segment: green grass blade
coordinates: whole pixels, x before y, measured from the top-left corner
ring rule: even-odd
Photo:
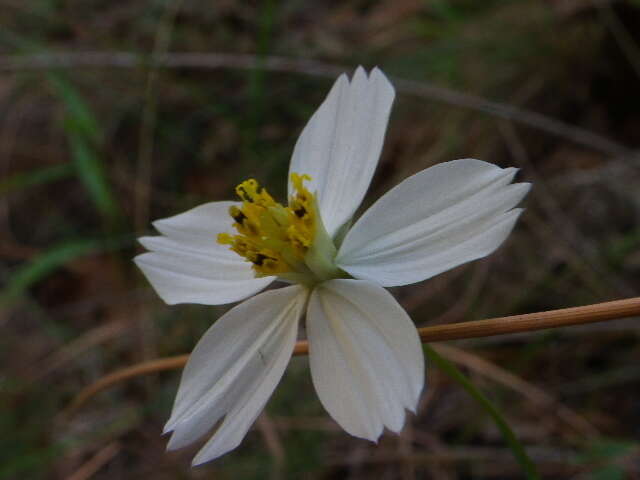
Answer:
[[[93,149],[84,136],[74,129],[68,129],[67,132],[68,139],[78,176],[91,196],[97,208],[103,216],[110,220],[115,220],[120,216],[119,210],[108,182],[101,162],[94,148]]]
[[[4,195],[14,191],[20,190],[70,177],[75,171],[74,165],[70,163],[61,164],[37,169],[31,171],[18,173],[10,176],[6,179],[0,180],[0,195]]]
[[[39,254],[31,261],[16,268],[9,278],[4,289],[0,295],[0,305],[5,306],[20,297],[30,287],[70,261],[85,255],[99,251],[106,251],[116,249],[129,244],[134,240],[128,236],[111,239],[98,239],[70,240],[54,246]]]
[[[520,443],[500,412],[483,393],[474,386],[467,377],[450,362],[439,354],[430,346],[424,344],[424,350],[427,357],[451,378],[457,382],[478,404],[484,411],[490,415],[499,429],[517,461],[518,461],[529,480],[540,479],[535,466],[527,454],[522,444]]]
[[[625,462],[625,457],[628,461],[638,448],[638,444],[631,441],[603,438],[599,438],[594,441],[588,446],[586,451],[577,458],[577,465],[586,465],[590,472],[589,478],[593,480],[622,480],[628,478],[627,468],[629,461]]]
[[[100,214],[112,224],[116,223],[121,217],[119,208],[115,200],[115,196],[111,188],[99,151],[102,135],[99,125],[89,107],[76,90],[63,76],[55,73],[49,73],[48,78],[54,90],[64,104],[66,109],[64,127],[71,151],[73,161],[76,167],[79,178],[87,190]]]
[[[30,262],[17,268],[10,277],[0,299],[2,303],[13,300],[25,292],[29,287],[68,262],[76,258],[84,255],[99,248],[100,242],[93,240],[81,240],[77,241],[70,241],[54,246],[37,256]]]
[[[62,75],[55,73],[49,73],[47,78],[57,94],[64,103],[67,113],[66,123],[67,127],[85,136],[97,144],[101,142],[102,136],[101,130],[96,119],[88,106],[74,87]]]
[[[113,226],[119,222],[121,215],[103,165],[99,152],[99,147],[102,142],[103,137],[101,128],[89,106],[74,86],[60,72],[50,71],[46,77],[54,92],[64,104],[66,111],[64,126],[69,142],[74,163],[81,181],[85,186],[102,216]],[[37,43],[9,31],[0,31],[0,40],[8,43],[22,53],[40,53],[48,51]]]

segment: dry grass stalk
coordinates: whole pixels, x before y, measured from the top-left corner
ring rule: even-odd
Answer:
[[[420,328],[419,333],[423,342],[433,342],[491,336],[591,323],[640,315],[640,297],[570,308],[476,321],[464,322]],[[99,392],[130,378],[161,371],[182,368],[188,360],[188,354],[149,361],[128,367],[105,376],[83,390],[77,395],[67,410],[67,414],[73,413]],[[294,355],[308,355],[308,341],[298,341],[294,349]]]

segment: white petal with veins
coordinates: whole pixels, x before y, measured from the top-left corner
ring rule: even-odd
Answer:
[[[236,302],[260,291],[273,281],[274,277],[256,278],[250,264],[226,246],[217,243],[217,233],[232,232],[232,220],[227,210],[237,202],[212,202],[195,208],[181,214],[154,222],[154,226],[164,235],[152,237],[143,237],[139,239],[140,243],[151,251],[137,256],[134,260],[141,269],[162,299],[168,304],[187,303],[196,303],[214,305]]]
[[[222,245],[217,242],[217,234],[222,233],[234,233],[235,231],[232,225],[234,221],[229,214],[230,206],[239,206],[241,202],[225,201],[207,203],[193,208],[178,215],[154,221],[153,226],[164,236],[191,249],[217,257],[232,259],[242,263],[242,258],[230,250],[227,245]]]
[[[385,426],[396,433],[404,427],[405,409],[414,411],[424,383],[424,361],[421,343],[416,328],[404,310],[386,290],[367,281],[339,279],[321,283],[311,294],[307,314],[307,328],[312,379],[321,402],[330,415],[351,435],[376,441]]]
[[[194,466],[215,459],[238,446],[266,404],[285,371],[296,342],[299,320],[306,307],[306,325],[312,381],[325,410],[350,434],[376,442],[384,428],[399,433],[405,422],[407,410],[415,411],[424,383],[424,357],[419,335],[409,316],[384,287],[417,282],[493,252],[507,238],[522,210],[515,207],[529,191],[529,183],[511,184],[517,171],[470,158],[443,163],[417,173],[386,193],[347,231],[371,181],[380,157],[395,90],[377,67],[368,74],[359,66],[350,81],[345,74],[337,79],[323,103],[311,117],[295,145],[289,169],[289,197],[295,194],[290,174],[309,175],[308,192],[298,183],[299,196],[290,211],[272,202],[253,180],[240,185],[242,202],[213,202],[153,223],[161,235],[139,239],[149,251],[134,259],[165,303],[225,304],[252,296],[277,278],[255,276],[276,271],[282,281],[302,283],[259,294],[228,311],[201,337],[185,367],[166,432],[172,432],[167,449],[180,449],[209,434],[209,438],[193,460]],[[320,219],[331,238],[309,226],[310,193],[315,193]],[[235,231],[229,209],[234,206],[246,209],[233,214],[243,224]],[[217,242],[219,233],[247,235],[221,238],[225,245]],[[256,263],[255,267],[228,245]],[[345,280],[345,271],[355,278]]]
[[[350,83],[344,74],[339,77],[325,100],[308,122],[296,143],[288,172],[310,175],[309,190],[317,192],[319,208],[325,227],[330,236],[334,235],[342,225],[349,221],[360,204],[368,188],[381,152],[389,115],[395,92],[385,75],[375,67],[368,76],[362,67],[358,67]],[[289,195],[293,187],[289,182]]]
[[[218,320],[204,335],[195,348],[184,370],[172,413],[164,432],[173,431],[168,449],[180,448],[193,442],[206,433],[224,416],[224,419],[211,438],[202,448],[194,460],[194,465],[209,461],[233,449],[240,443],[268,400],[281,378],[291,356],[296,339],[299,319],[304,307],[308,293],[304,287],[292,286],[262,293],[233,308]]]
[[[405,285],[423,280],[467,262],[489,255],[504,241],[513,227],[522,210],[514,208],[528,192],[530,187],[528,183],[509,184],[517,170],[512,168],[504,169],[478,160],[467,159],[442,163],[411,176],[382,196],[355,224],[345,237],[336,259],[337,265],[355,277],[370,280],[384,286]]]

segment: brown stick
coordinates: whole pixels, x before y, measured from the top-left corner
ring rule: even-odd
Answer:
[[[422,328],[419,333],[423,342],[430,342],[491,336],[538,330],[583,324],[630,317],[640,315],[640,296],[627,299],[577,307],[505,317]]]
[[[584,306],[520,315],[426,327],[418,329],[422,342],[434,342],[492,336],[591,323],[640,315],[640,296],[628,299],[620,300]],[[188,354],[172,357],[159,359],[131,366],[115,372],[100,379],[80,392],[67,410],[68,415],[73,413],[99,392],[127,379],[150,373],[181,368],[187,363]],[[294,349],[294,355],[308,355],[308,341],[298,341]]]
[[[84,405],[87,401],[98,393],[122,381],[139,376],[160,371],[177,369],[183,367],[187,362],[189,355],[188,354],[158,359],[136,364],[122,369],[107,375],[101,378],[81,391],[74,399],[63,415],[72,415],[78,409]]]
[[[100,450],[90,459],[80,467],[77,471],[67,478],[67,480],[88,480],[106,464],[112,460],[117,455],[121,449],[121,445],[116,442],[113,442],[104,447]]]
[[[418,329],[420,337],[423,342],[434,342],[492,336],[591,323],[640,315],[640,297],[633,298],[577,307],[520,315],[426,327]],[[308,343],[300,340],[295,346],[294,355],[308,354]]]

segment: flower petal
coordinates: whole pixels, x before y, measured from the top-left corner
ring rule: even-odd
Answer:
[[[263,293],[236,306],[219,319],[204,335],[195,348],[184,370],[171,416],[165,428],[165,432],[174,431],[168,449],[180,448],[193,442],[206,433],[224,416],[222,423],[194,459],[194,465],[206,462],[224,454],[238,446],[261,411],[281,378],[292,353],[297,336],[298,324],[308,293],[304,287],[292,286]]]
[[[309,174],[312,179],[309,184],[309,191],[316,191],[321,215],[327,231],[331,237],[351,218],[365,195],[378,162],[383,143],[389,115],[395,92],[385,75],[375,67],[368,77],[363,68],[359,66],[350,83],[344,74],[338,78],[324,102],[313,115],[302,132],[295,146],[290,166],[289,173]],[[293,186],[289,183],[289,195]]]
[[[228,259],[235,260],[239,263],[245,263],[241,257],[224,245],[217,243],[217,233],[233,233],[233,220],[229,213],[230,206],[239,206],[240,202],[222,201],[220,202],[212,202],[198,206],[180,214],[153,222],[154,227],[162,234],[187,249],[212,256]]]
[[[367,279],[384,286],[405,285],[423,280],[472,260],[484,257],[498,248],[511,231],[521,211],[514,208],[530,190],[530,183],[509,184],[518,170],[513,168],[504,169],[480,160],[464,159],[439,164],[411,176],[385,194],[360,218],[346,236],[336,258],[336,264],[356,278]]]
[[[376,441],[385,426],[395,432],[401,431],[405,417],[405,408],[415,411],[424,382],[424,359],[420,340],[416,328],[404,310],[386,290],[379,286],[366,281],[338,279],[322,283],[312,292],[307,312],[307,329],[312,380],[322,404],[332,417],[349,433],[355,436]]]
[[[226,246],[217,243],[216,237],[218,233],[231,232],[233,222],[227,210],[236,202],[213,202],[200,206],[181,214],[154,222],[154,226],[164,235],[152,237],[143,237],[139,239],[140,243],[151,251],[138,256],[134,260],[141,269],[161,298],[168,304],[187,303],[197,303],[211,305],[223,304],[239,301],[260,291],[273,281],[275,277],[256,278],[250,264]]]

